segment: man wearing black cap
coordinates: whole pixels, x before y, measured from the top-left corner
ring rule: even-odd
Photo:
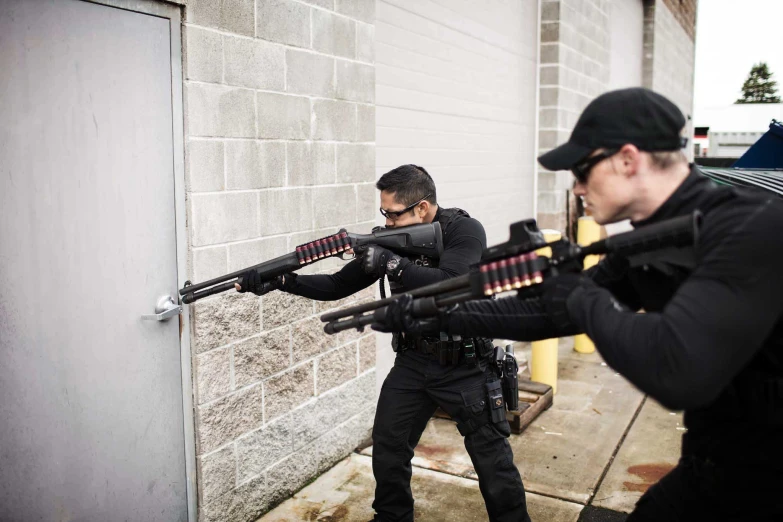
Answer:
[[[681,112],[667,99],[647,89],[635,88],[606,93],[591,102],[580,117],[568,142],[538,158],[547,170],[571,170],[576,178],[574,189],[600,225],[629,219],[636,228],[700,210],[705,218],[691,263],[660,260],[641,266],[630,266],[626,258],[610,255],[584,274],[563,274],[543,282],[541,298],[467,302],[443,313],[433,321],[419,321],[410,316],[410,296],[405,296],[372,326],[379,330],[426,331],[432,327],[455,334],[484,335],[527,341],[587,332],[608,364],[639,388],[668,408],[685,410],[686,428],[679,465],[641,497],[628,521],[721,520],[783,520],[783,272],[783,202],[770,194],[716,185],[690,166],[681,152],[680,132],[686,122]]]

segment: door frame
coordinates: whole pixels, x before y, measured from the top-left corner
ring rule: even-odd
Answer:
[[[178,288],[182,288],[187,279],[188,241],[186,222],[186,196],[184,150],[183,62],[182,57],[182,6],[167,2],[174,2],[179,4],[182,0],[80,0],[87,2],[169,19],[170,36],[172,105],[172,131],[176,249]],[[193,396],[190,319],[190,307],[184,305],[180,316],[180,352],[184,433],[187,508],[189,522],[197,522],[197,514],[198,504],[194,408]]]

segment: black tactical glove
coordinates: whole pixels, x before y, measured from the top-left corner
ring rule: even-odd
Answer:
[[[568,300],[572,295],[574,291],[580,288],[586,289],[596,287],[595,283],[589,278],[579,274],[569,273],[563,273],[563,274],[545,279],[541,286],[542,293],[541,296],[542,304],[556,327],[562,329],[574,326],[568,310]]]
[[[386,274],[391,281],[397,281],[403,269],[410,261],[382,247],[375,245],[370,245],[363,254],[362,261],[362,265],[365,273],[376,275],[381,278]]]
[[[422,319],[414,317],[412,313],[414,298],[409,294],[403,294],[384,308],[377,309],[373,315],[372,329],[381,332],[404,332],[410,334],[417,334],[436,335],[440,330],[440,322],[438,317]]]
[[[258,296],[262,296],[274,290],[283,289],[295,275],[287,274],[275,277],[274,279],[266,281],[262,280],[260,273],[255,270],[249,270],[240,275],[241,283],[236,285],[237,291],[241,293],[252,292]]]

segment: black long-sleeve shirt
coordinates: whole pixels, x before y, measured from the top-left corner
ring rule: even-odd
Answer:
[[[402,272],[400,282],[403,290],[410,290],[468,273],[471,266],[479,261],[486,246],[486,236],[483,226],[476,219],[456,214],[445,229],[443,240],[444,250],[436,267],[427,267],[412,263],[408,264]],[[338,300],[366,288],[379,279],[376,275],[369,275],[364,272],[360,260],[356,259],[348,263],[340,270],[334,274],[326,275],[309,275],[297,276],[286,287],[287,292],[312,299],[324,301]],[[434,218],[438,222],[443,210],[439,207]]]
[[[568,299],[568,309],[575,328],[558,332],[537,299],[522,300],[514,298],[466,303],[443,318],[443,328],[451,333],[492,336],[527,341],[586,332],[608,364],[645,392],[672,409],[686,409],[686,425],[692,428],[708,409],[707,417],[733,415],[727,411],[747,387],[768,379],[783,378],[783,203],[773,195],[716,186],[694,169],[672,196],[647,220],[633,224],[636,228],[701,209],[704,218],[696,253],[698,264],[690,273],[664,273],[668,268],[654,266],[630,267],[625,259],[608,256],[587,273],[599,287],[576,290]],[[741,408],[753,409],[757,400],[740,397]],[[634,313],[644,307],[645,314]]]

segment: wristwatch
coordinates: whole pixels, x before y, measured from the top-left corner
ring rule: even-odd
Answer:
[[[386,268],[387,274],[394,274],[400,263],[401,258],[398,256],[393,256],[387,261],[387,265]]]

